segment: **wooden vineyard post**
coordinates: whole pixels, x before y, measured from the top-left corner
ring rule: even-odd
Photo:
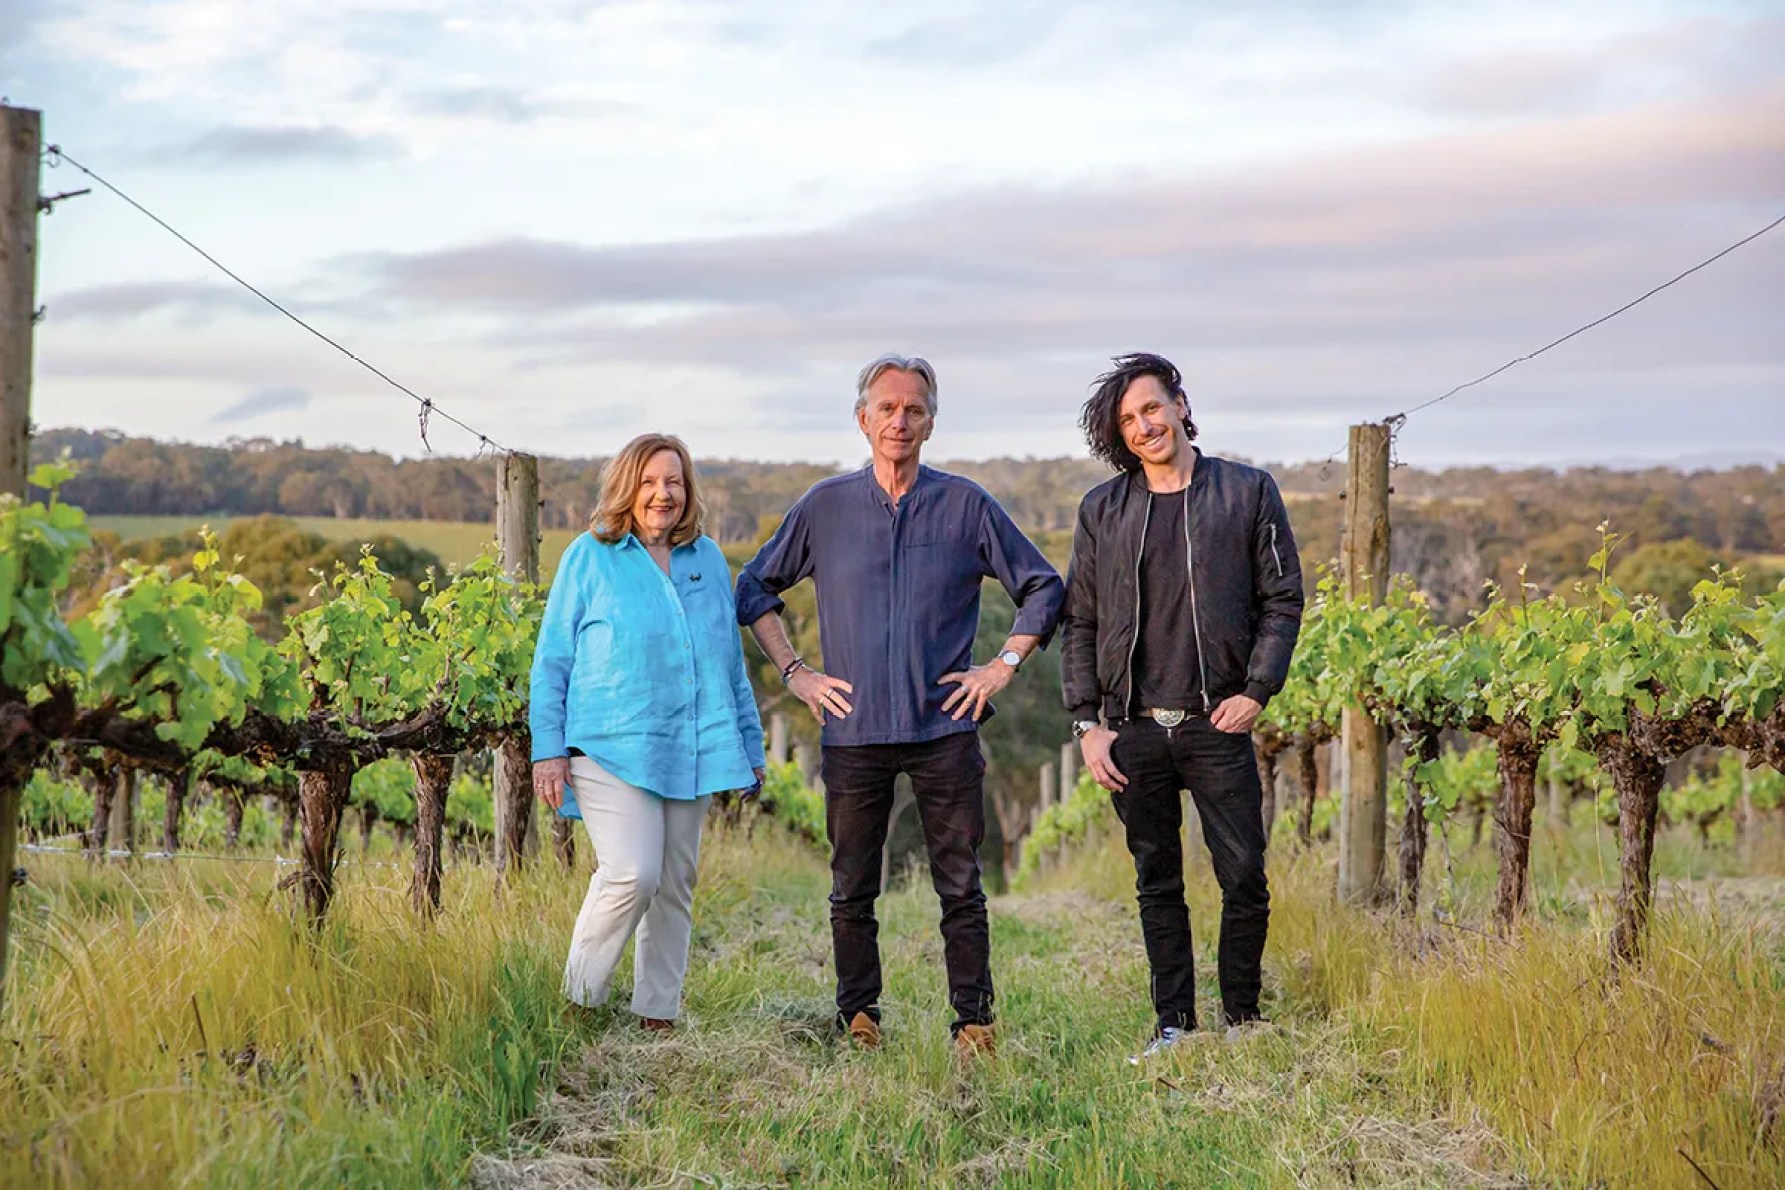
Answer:
[[[498,458],[496,527],[499,561],[505,571],[517,579],[531,583],[539,581],[539,486],[537,457],[523,454],[507,454]],[[533,817],[530,759],[520,742],[510,736],[497,747],[493,768],[493,789],[496,862],[499,877],[524,864]]]
[[[1345,778],[1341,799],[1338,892],[1344,902],[1372,904],[1383,900],[1387,892],[1384,880],[1386,825],[1386,731],[1358,707],[1344,710],[1342,732]],[[1386,423],[1351,426],[1339,573],[1346,597],[1375,606],[1386,597],[1390,539],[1388,484],[1391,429]]]
[[[775,765],[786,765],[791,757],[790,731],[791,726],[788,716],[782,712],[772,713],[769,721],[768,760]]]
[[[1060,801],[1064,803],[1070,800],[1078,784],[1081,759],[1080,745],[1075,739],[1062,745],[1060,755],[1059,779]]]
[[[37,231],[41,142],[41,114],[33,110],[0,106],[0,491],[24,498],[28,468],[37,258]],[[10,851],[5,858],[10,870]]]
[[[39,159],[41,148],[41,116],[37,111],[0,105],[0,493],[23,497],[28,463],[32,366],[32,340],[35,317],[36,230],[39,201]],[[16,786],[10,781],[0,781],[0,993],[4,988],[14,865],[23,785],[22,777]]]

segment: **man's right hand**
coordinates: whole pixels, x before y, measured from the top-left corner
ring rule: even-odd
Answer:
[[[1086,769],[1099,784],[1111,792],[1118,792],[1126,786],[1127,778],[1115,767],[1111,754],[1118,734],[1110,728],[1099,726],[1087,730],[1080,740],[1082,756]]]
[[[826,712],[838,719],[846,717],[854,709],[845,696],[853,693],[852,684],[841,679],[834,678],[802,665],[789,678],[787,684],[789,690],[805,704],[822,725],[825,721]]]
[[[564,788],[568,783],[570,775],[570,764],[568,756],[535,761],[532,770],[532,780],[535,792],[554,812],[562,806]]]

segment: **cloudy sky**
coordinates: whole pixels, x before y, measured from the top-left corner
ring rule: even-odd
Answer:
[[[681,432],[700,455],[856,462],[863,450],[850,418],[854,369],[887,349],[928,355],[942,377],[936,458],[1080,453],[1074,418],[1088,381],[1113,352],[1150,348],[1180,361],[1209,448],[1268,460],[1323,457],[1343,444],[1347,422],[1394,414],[1601,314],[1785,212],[1785,12],[1775,0],[1165,2],[1153,0],[858,3],[572,0],[0,0],[0,95],[44,110],[47,135],[348,347],[510,447],[552,454],[600,454],[648,427]],[[198,441],[262,435],[419,452],[413,404],[261,306],[119,200],[96,193],[43,220],[36,419]],[[1401,449],[1408,462],[1785,458],[1785,227],[1610,324],[1412,420]],[[436,449],[468,453],[477,441],[437,425]],[[46,191],[84,184],[67,164],[44,175]]]

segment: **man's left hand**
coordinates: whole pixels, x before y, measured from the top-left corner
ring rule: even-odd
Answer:
[[[953,710],[952,718],[957,721],[970,711],[975,723],[980,720],[990,699],[1006,687],[1016,672],[1001,660],[995,660],[984,665],[974,666],[965,672],[957,672],[943,675],[939,684],[959,683],[958,688],[949,695],[942,707],[944,714]]]
[[[1219,704],[1211,717],[1211,724],[1219,731],[1235,734],[1248,733],[1264,707],[1258,702],[1242,694],[1229,697]]]

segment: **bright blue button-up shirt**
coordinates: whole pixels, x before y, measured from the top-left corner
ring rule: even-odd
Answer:
[[[529,717],[534,761],[565,756],[574,747],[622,780],[666,798],[681,800],[751,785],[765,758],[760,718],[745,667],[729,567],[717,544],[706,536],[672,550],[668,576],[631,534],[611,546],[584,532],[565,551],[551,586],[533,661]]]

